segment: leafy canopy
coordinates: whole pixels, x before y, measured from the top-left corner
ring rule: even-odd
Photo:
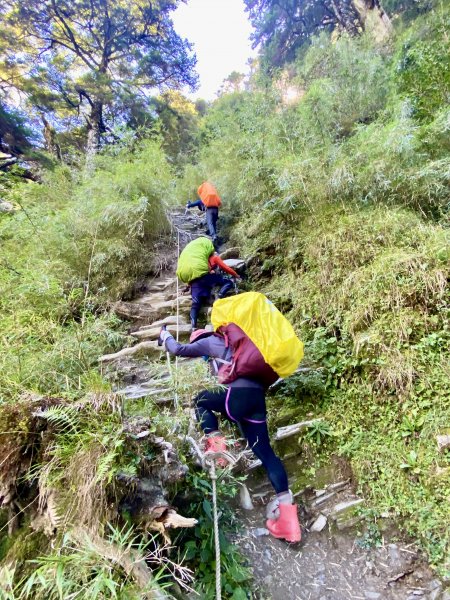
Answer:
[[[263,57],[269,67],[277,67],[293,60],[298,49],[313,36],[322,31],[343,31],[353,36],[361,33],[364,29],[367,16],[369,11],[376,11],[378,19],[384,23],[383,28],[387,27],[389,20],[378,0],[357,2],[352,0],[244,0],[254,31],[252,35],[253,47],[260,45]]]
[[[104,130],[103,107],[110,107],[111,112],[124,111],[131,95],[146,99],[151,90],[162,86],[175,87],[182,85],[195,86],[196,76],[193,71],[195,60],[188,42],[179,37],[174,30],[170,14],[178,5],[178,0],[160,0],[156,3],[145,0],[43,0],[4,0],[0,5],[0,15],[4,24],[0,37],[0,74],[2,87],[19,89],[26,94],[31,105],[41,112],[54,113],[61,117],[84,114],[90,127],[98,133]]]

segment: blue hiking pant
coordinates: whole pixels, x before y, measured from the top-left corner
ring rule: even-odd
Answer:
[[[254,454],[260,459],[277,494],[288,491],[288,480],[286,471],[282,462],[272,449],[267,428],[266,415],[265,395],[263,390],[251,387],[247,388],[230,387],[222,391],[203,391],[194,399],[196,416],[203,430],[206,434],[219,429],[218,420],[214,412],[220,413],[230,420],[237,423]]]
[[[215,238],[217,235],[218,207],[210,207],[206,209],[206,220],[208,232],[211,237]]]
[[[196,328],[199,313],[202,305],[208,301],[211,295],[212,289],[217,286],[220,286],[219,297],[224,297],[233,288],[233,282],[219,274],[208,273],[194,280],[190,283],[192,300],[190,315],[192,325]]]

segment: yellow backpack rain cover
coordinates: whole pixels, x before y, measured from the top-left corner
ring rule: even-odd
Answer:
[[[249,292],[218,300],[214,303],[211,316],[211,320],[215,331],[221,326],[229,323],[233,323],[240,327],[257,347],[265,360],[280,377],[287,377],[295,371],[303,357],[303,344],[296,335],[292,326],[289,322],[266,296],[257,292]]]

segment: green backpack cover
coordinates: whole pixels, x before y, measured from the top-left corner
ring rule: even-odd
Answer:
[[[181,253],[179,257],[176,274],[183,283],[189,283],[195,279],[209,272],[208,260],[215,250],[212,241],[205,237],[199,237],[188,244]]]

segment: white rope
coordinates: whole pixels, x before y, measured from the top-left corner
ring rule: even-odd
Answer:
[[[179,342],[179,281],[177,276],[176,279],[176,341]],[[178,356],[175,356],[175,366],[176,380],[174,402],[176,410],[178,407],[178,393],[177,389],[178,383]],[[181,231],[177,230],[177,262],[180,255],[180,232]]]
[[[217,479],[214,458],[212,458],[208,461],[209,467],[209,474],[211,479],[212,485],[213,515],[213,520],[215,547],[216,577],[216,600],[221,600],[221,557],[219,531],[219,519],[217,505],[217,489],[216,485]],[[179,282],[177,276],[176,281],[176,340],[179,341]],[[177,261],[180,254],[180,233],[182,230],[175,226],[177,233]],[[175,360],[175,368],[176,376],[178,379],[178,358],[176,355]],[[175,407],[178,408],[178,395],[175,391]],[[187,232],[182,232],[192,238],[193,236]],[[169,365],[170,369],[170,362],[169,353],[167,353]],[[205,464],[204,456],[201,463]]]
[[[177,276],[176,279],[176,314],[176,340],[178,343],[179,339],[179,280]],[[177,260],[179,259],[180,253],[180,233],[178,229],[177,234]],[[177,356],[176,359],[178,358]]]
[[[219,522],[217,506],[217,493],[216,484],[217,478],[214,459],[212,459],[210,463],[210,470],[209,472],[212,483],[213,511],[213,520],[214,528],[215,548],[216,570],[216,600],[221,600],[221,554],[220,549],[219,526]]]

